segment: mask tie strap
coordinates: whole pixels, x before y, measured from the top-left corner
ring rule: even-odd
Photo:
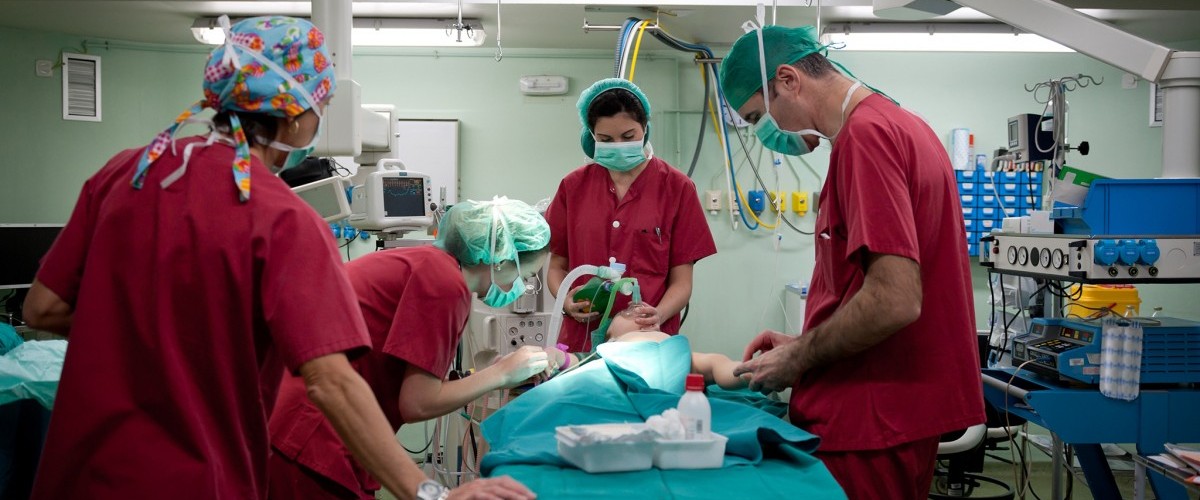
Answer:
[[[193,142],[185,146],[183,153],[183,161],[180,167],[164,178],[160,183],[160,187],[164,189],[168,188],[172,184],[185,175],[188,167],[193,149],[198,143]],[[212,145],[219,137],[219,133],[213,130],[201,147],[207,147]]]

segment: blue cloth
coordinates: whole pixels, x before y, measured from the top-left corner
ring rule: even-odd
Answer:
[[[0,405],[23,399],[34,399],[47,409],[52,409],[62,370],[67,344],[65,340],[52,340],[48,341],[26,342],[0,357]]]
[[[24,342],[23,338],[18,334],[12,326],[6,323],[0,323],[0,355],[3,355],[7,353]]]
[[[703,470],[656,470],[592,475],[575,468],[558,456],[554,428],[562,425],[639,422],[676,406],[690,370],[691,351],[685,336],[675,336],[661,342],[607,343],[597,347],[603,361],[590,363],[539,386],[515,399],[482,423],[482,431],[491,448],[480,465],[485,476],[509,474],[528,486],[543,498],[560,497],[711,498],[715,495],[740,498],[845,498],[844,493],[822,463],[810,455],[819,442],[819,438],[755,407],[720,399],[710,398],[713,416],[712,430],[729,438],[723,467],[719,474]]]

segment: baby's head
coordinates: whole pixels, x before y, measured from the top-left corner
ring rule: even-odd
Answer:
[[[634,320],[639,316],[638,309],[641,304],[630,304],[629,307],[613,316],[608,327],[605,340],[615,340],[628,333],[636,331],[658,331],[659,325],[645,326],[640,325]]]

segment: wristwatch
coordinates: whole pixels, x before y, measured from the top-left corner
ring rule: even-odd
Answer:
[[[426,480],[418,485],[416,496],[419,500],[444,500],[450,495],[450,489],[435,481],[431,480]]]

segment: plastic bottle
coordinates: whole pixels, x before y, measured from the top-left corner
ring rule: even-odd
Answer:
[[[704,393],[705,384],[703,375],[697,374],[688,374],[686,384],[686,391],[679,401],[677,408],[683,421],[685,430],[685,439],[708,439],[711,423],[711,408],[708,400]]]

